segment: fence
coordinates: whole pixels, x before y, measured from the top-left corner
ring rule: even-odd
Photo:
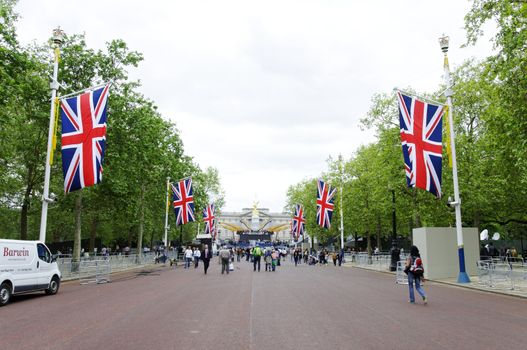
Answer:
[[[109,276],[111,272],[122,271],[137,267],[153,264],[158,261],[154,252],[150,252],[142,254],[99,256],[90,256],[82,257],[80,262],[74,262],[70,256],[63,256],[57,259],[57,263],[62,275],[63,280],[79,279],[83,283],[104,283],[110,280]]]
[[[483,260],[477,262],[478,277],[478,283],[488,287],[498,289],[521,290],[527,290],[527,266],[522,259],[509,258],[505,260],[497,259]]]

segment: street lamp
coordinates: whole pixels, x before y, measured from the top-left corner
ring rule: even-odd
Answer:
[[[444,54],[444,78],[446,86],[445,95],[447,102],[448,111],[447,116],[449,124],[451,157],[451,162],[454,192],[454,201],[449,204],[455,208],[456,222],[456,230],[458,250],[459,268],[458,283],[469,283],[470,279],[466,271],[462,226],[461,207],[461,200],[459,192],[455,142],[455,137],[453,119],[453,111],[452,98],[453,92],[451,88],[451,81],[448,60],[449,38],[448,36],[444,36],[439,39],[440,48]]]
[[[395,195],[395,191],[392,187],[391,189],[392,197],[392,243],[391,254],[390,271],[396,271],[397,269],[397,262],[399,261],[400,257],[400,251],[397,245],[396,222],[396,208]]]
[[[444,36],[439,38],[439,41],[442,52],[446,54],[448,52],[449,46],[449,38],[448,36]]]
[[[52,39],[55,57],[54,58],[54,64],[52,82],[50,83],[51,93],[51,105],[48,138],[44,185],[42,199],[41,225],[40,226],[39,240],[45,243],[46,237],[47,215],[48,205],[51,200],[49,197],[51,163],[53,148],[53,137],[55,121],[55,116],[56,96],[59,85],[57,79],[60,48],[64,41],[65,32],[58,27],[52,31],[53,38]]]

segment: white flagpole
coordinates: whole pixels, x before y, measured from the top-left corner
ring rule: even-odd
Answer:
[[[343,174],[342,159],[342,155],[339,155],[339,161],[340,181],[340,209],[339,207],[340,215],[340,230],[341,234],[340,237],[341,245],[341,249],[344,249],[344,235],[343,214]]]
[[[56,93],[59,86],[57,79],[60,48],[63,42],[64,33],[59,27],[53,30],[53,41],[55,52],[53,75],[53,78],[50,84],[51,92],[51,101],[50,118],[48,136],[47,154],[46,158],[44,186],[42,198],[42,203],[41,222],[39,240],[45,243],[46,237],[47,215],[48,203],[54,201],[49,198],[50,174],[51,166],[50,161],[53,150],[52,149],[52,142],[55,123],[55,105]]]
[[[165,247],[167,247],[168,239],[167,234],[168,236],[168,223],[169,203],[169,193],[170,181],[170,177],[167,177],[166,195],[165,204],[166,209],[165,222],[164,242]]]
[[[457,283],[470,283],[470,279],[465,268],[465,262],[461,214],[461,201],[459,191],[457,168],[455,144],[455,139],[453,117],[452,97],[453,93],[451,86],[449,67],[447,54],[449,46],[449,36],[444,36],[439,39],[441,48],[444,54],[444,77],[446,85],[445,95],[447,99],[449,127],[450,131],[451,152],[454,192],[454,201],[449,204],[455,208],[456,228],[458,249],[459,267],[460,271],[458,277]]]

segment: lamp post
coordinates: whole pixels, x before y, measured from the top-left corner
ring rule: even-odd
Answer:
[[[392,243],[391,254],[390,271],[396,271],[397,269],[397,262],[399,261],[400,257],[400,251],[397,245],[396,221],[396,209],[395,194],[395,190],[391,188],[392,200]]]
[[[458,277],[457,283],[469,283],[470,279],[465,268],[465,261],[461,216],[461,201],[459,191],[457,168],[455,145],[455,138],[453,122],[453,113],[452,98],[453,92],[451,88],[451,83],[448,59],[447,55],[449,47],[449,36],[444,36],[438,39],[441,49],[444,54],[444,78],[446,86],[445,95],[447,101],[450,138],[451,155],[453,179],[454,191],[454,201],[449,204],[455,208],[456,225],[456,229],[458,249],[459,267],[460,271]]]
[[[343,215],[343,169],[342,162],[343,162],[341,153],[340,155],[339,153],[339,164],[340,186],[340,204],[339,208],[340,216],[340,240],[341,254],[344,248],[344,236]]]
[[[59,85],[57,80],[60,49],[64,41],[64,37],[65,33],[59,27],[53,30],[53,38],[52,40],[55,54],[54,61],[53,76],[51,84],[50,82],[51,94],[51,103],[47,151],[45,170],[45,176],[43,193],[42,198],[42,203],[41,222],[39,240],[45,243],[46,237],[47,216],[48,204],[54,200],[49,198],[50,173],[51,167],[50,162],[53,150],[52,149],[52,144],[55,121],[55,103],[56,95]]]
[[[170,177],[167,177],[166,196],[166,208],[165,223],[164,240],[164,244],[166,248],[168,245],[168,222],[169,202],[169,193],[170,181]]]

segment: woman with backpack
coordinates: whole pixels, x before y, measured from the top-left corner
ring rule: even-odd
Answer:
[[[408,275],[409,297],[409,303],[415,303],[414,288],[414,282],[415,284],[415,288],[422,298],[425,305],[427,304],[427,297],[425,293],[420,284],[423,273],[423,269],[420,255],[419,250],[416,246],[412,245],[410,248],[410,253],[406,261],[405,271]]]

